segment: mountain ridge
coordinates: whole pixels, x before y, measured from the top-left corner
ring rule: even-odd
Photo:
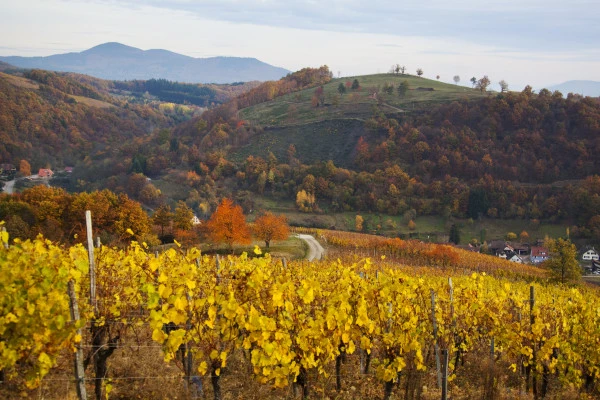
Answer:
[[[584,96],[599,97],[600,95],[600,82],[596,81],[588,80],[570,80],[565,82],[547,87],[549,90],[553,91],[557,90],[564,94],[572,93],[579,94]]]
[[[107,42],[80,52],[73,52],[40,57],[0,56],[0,61],[22,68],[38,68],[52,71],[75,72],[109,80],[132,80],[165,79],[178,82],[197,83],[223,83],[276,80],[288,74],[288,70],[265,63],[255,58],[225,57],[196,58],[162,49],[155,49],[143,50],[116,42]]]

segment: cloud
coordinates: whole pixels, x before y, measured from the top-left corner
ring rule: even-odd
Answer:
[[[494,0],[483,2],[479,0],[459,0],[452,2],[444,0],[407,0],[403,1],[377,0],[366,1],[352,0],[300,0],[294,1],[264,0],[147,0],[143,5],[187,12],[199,18],[276,27],[343,32],[351,32],[411,36],[444,37],[466,40],[481,44],[491,44],[513,48],[543,50],[596,47],[600,26],[597,22],[600,16],[600,5],[594,1],[576,0],[567,2],[554,0]],[[139,7],[139,2],[134,0],[121,0],[119,4],[126,4],[131,7]],[[114,0],[91,0],[98,2],[114,4]]]

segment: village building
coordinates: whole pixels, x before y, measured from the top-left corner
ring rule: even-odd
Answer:
[[[40,170],[39,168],[38,174],[39,178],[53,178],[51,177],[55,174],[54,173],[52,170],[48,169],[41,168]]]
[[[587,261],[596,261],[600,260],[600,256],[598,252],[593,248],[586,250],[582,255],[582,260]]]
[[[534,264],[538,264],[545,261],[550,258],[549,257],[549,253],[548,249],[545,248],[540,246],[534,246],[531,248],[531,252],[530,261]]]

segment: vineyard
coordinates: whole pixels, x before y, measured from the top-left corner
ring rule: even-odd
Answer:
[[[306,228],[294,228],[294,232],[315,235],[328,244],[328,254],[330,258],[348,260],[370,257],[374,258],[382,256],[389,262],[407,266],[426,267],[433,266],[451,270],[456,273],[483,272],[497,277],[523,279],[527,281],[545,279],[548,275],[546,270],[531,265],[517,264],[499,258],[460,249],[447,245],[427,243],[417,240],[403,240],[395,238],[349,232]]]
[[[596,398],[600,393],[600,297],[595,290],[546,284],[535,270],[529,283],[511,273],[504,277],[477,270],[461,252],[443,248],[446,265],[417,269],[414,262],[402,267],[389,259],[407,257],[410,251],[435,257],[433,244],[416,251],[401,240],[382,257],[333,259],[315,263],[275,259],[256,248],[252,254],[218,259],[201,254],[199,250],[175,248],[158,254],[135,242],[122,249],[103,247],[94,250],[94,270],[92,283],[87,249],[80,245],[64,249],[40,237],[32,241],[16,241],[8,248],[8,237],[3,231],[0,256],[0,368],[2,372],[1,397],[77,398],[77,390],[87,390],[89,398],[141,398],[420,398],[439,399],[446,387],[452,398]],[[79,359],[84,371],[72,372],[73,359]],[[321,233],[333,248],[332,241],[344,239]]]

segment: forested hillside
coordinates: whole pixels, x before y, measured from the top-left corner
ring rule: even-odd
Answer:
[[[334,80],[326,66],[316,69],[306,68],[275,82],[268,82],[247,90],[230,101],[191,119],[185,116],[186,106],[141,100],[128,102],[126,94],[154,91],[156,96],[177,95],[177,101],[202,100],[208,91],[165,81],[107,83],[93,78],[32,71],[24,77],[2,75],[2,132],[6,137],[0,148],[2,159],[16,164],[19,159],[30,158],[35,168],[46,165],[82,165],[61,185],[71,190],[109,189],[127,193],[151,207],[166,199],[183,200],[201,216],[210,214],[224,195],[236,198],[249,210],[253,208],[253,194],[293,204],[303,213],[354,211],[393,215],[425,216],[560,221],[572,226],[572,234],[600,239],[600,158],[600,104],[598,99],[543,90],[536,94],[528,86],[521,92],[489,93],[402,74],[390,74]],[[153,178],[153,183],[130,185],[143,176]],[[33,148],[47,149],[34,155]],[[178,121],[189,119],[170,129]]]
[[[21,159],[27,160],[34,169],[48,166],[54,168],[73,166],[87,157],[91,160],[105,153],[117,150],[124,144],[146,136],[158,128],[172,126],[177,120],[175,113],[170,114],[161,110],[158,104],[132,104],[124,103],[101,93],[92,86],[58,74],[34,70],[22,77],[4,74],[0,74],[0,159],[4,163],[19,164]]]
[[[130,147],[145,141],[153,132],[171,127],[201,113],[206,108],[220,104],[258,85],[257,82],[216,85],[184,84],[165,80],[133,81],[124,82],[108,81],[73,73],[58,73],[40,70],[19,70],[7,67],[9,73],[0,73],[0,163],[19,165],[20,160],[28,160],[34,171],[41,167],[59,168],[78,165],[84,169],[94,167],[92,160],[104,163],[107,159],[112,163],[112,158],[116,153],[121,160],[124,156],[127,165],[118,163],[115,170],[105,171],[110,175],[129,171],[131,163]]]
[[[383,75],[393,90],[373,86],[350,89],[340,96],[345,80],[309,80],[308,89],[296,84],[287,87],[294,74],[286,80],[265,84],[228,103],[174,129],[171,140],[177,141],[177,153],[169,152],[172,162],[189,171],[180,182],[196,192],[195,199],[187,198],[192,206],[214,202],[213,191],[226,189],[214,182],[225,182],[230,191],[246,190],[275,198],[296,201],[300,211],[368,211],[397,215],[406,213],[463,217],[518,218],[534,220],[566,221],[576,226],[575,233],[585,236],[598,235],[597,221],[600,208],[600,160],[596,155],[600,150],[600,103],[597,99],[546,91],[535,93],[528,86],[521,92],[490,93],[434,82],[435,89],[419,91],[411,85],[403,95],[394,85],[410,79],[427,87],[432,82],[421,78]],[[298,112],[295,118],[278,117],[283,109],[288,114],[293,106]],[[268,120],[270,111],[276,126],[267,126],[258,122]],[[305,122],[302,116],[307,106],[313,109]],[[284,104],[296,99],[296,106]],[[365,103],[371,111],[365,116]],[[299,199],[301,191],[308,197]],[[255,116],[255,121],[242,118]]]

